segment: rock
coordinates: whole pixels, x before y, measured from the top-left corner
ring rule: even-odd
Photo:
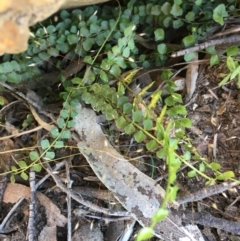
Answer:
[[[14,54],[19,53],[26,50],[27,48],[28,39],[30,34],[29,27],[45,19],[50,16],[61,8],[69,8],[73,7],[89,5],[109,1],[107,0],[36,0],[0,0],[0,33],[1,31],[0,40],[0,55],[7,53]]]

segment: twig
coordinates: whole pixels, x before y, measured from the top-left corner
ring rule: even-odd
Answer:
[[[135,227],[136,222],[137,221],[133,219],[131,220],[127,223],[127,224],[125,229],[121,235],[121,238],[120,236],[119,241],[126,241],[130,240],[131,235],[132,236],[134,225]]]
[[[42,110],[42,107],[36,103],[36,102],[29,98],[25,95],[22,92],[18,91],[9,85],[4,82],[0,81],[0,85],[1,85],[9,90],[14,94],[20,97],[24,100],[29,104],[33,106],[38,109],[38,111],[48,117],[54,122],[55,122],[55,118],[53,117],[51,113],[45,112],[47,111]]]
[[[6,233],[14,231],[15,229],[14,230],[6,231],[5,232],[4,227],[11,216],[14,212],[24,199],[25,198],[20,198],[14,205],[10,211],[4,219],[0,226],[0,233]]]
[[[30,130],[25,131],[20,133],[15,134],[6,136],[0,138],[0,142],[2,140],[11,139],[9,138],[14,138],[27,134],[37,131],[41,129],[43,129],[43,127],[41,126],[39,126]]]
[[[198,224],[224,230],[224,231],[239,235],[240,235],[240,223],[238,222],[229,221],[224,219],[217,218],[207,213],[194,213],[191,211],[182,211],[172,210],[173,214],[181,216],[182,219],[190,223],[192,221]]]
[[[81,204],[82,204],[90,208],[91,209],[96,211],[102,213],[113,216],[130,216],[130,214],[128,212],[124,211],[111,211],[105,208],[100,207],[90,202],[81,199],[70,190],[69,190],[65,187],[61,181],[53,172],[49,164],[47,162],[46,165],[46,169],[51,176],[54,180],[56,184],[61,190],[67,194],[69,194],[71,198],[72,198]]]
[[[84,216],[84,217],[88,217],[89,218],[101,220],[107,222],[117,222],[125,220],[130,220],[133,218],[129,216],[121,217],[113,218],[101,216],[92,215],[88,214],[87,214],[85,215]]]
[[[30,183],[31,195],[30,200],[29,211],[29,215],[28,232],[28,241],[34,241],[35,232],[34,221],[35,216],[36,200],[36,196],[35,179],[35,172],[31,167],[29,179]]]
[[[213,46],[221,45],[226,44],[231,44],[240,42],[240,35],[233,35],[235,36],[226,37],[224,38],[207,41],[196,46],[181,50],[178,51],[172,54],[171,57],[177,57],[182,56],[186,54],[202,50],[208,47]]]
[[[67,198],[68,214],[68,231],[67,240],[70,241],[71,241],[72,237],[72,228],[71,221],[72,223],[71,207],[71,198],[68,192],[67,194]],[[72,186],[72,180],[70,179],[70,175],[68,162],[66,159],[65,164],[66,169],[67,183],[67,187],[69,191],[71,190]]]
[[[44,181],[50,177],[50,174],[45,175],[41,180],[38,181],[38,182],[35,186],[36,191],[40,186],[41,186]],[[53,169],[53,172],[55,172],[64,166],[65,162],[66,161],[62,161],[62,162],[57,163]]]
[[[195,202],[211,196],[216,194],[221,193],[227,190],[232,187],[239,185],[239,183],[235,182],[224,182],[224,183],[217,185],[209,186],[198,191],[194,193],[189,194],[181,198],[179,198],[176,200],[180,205],[183,204],[190,202]]]

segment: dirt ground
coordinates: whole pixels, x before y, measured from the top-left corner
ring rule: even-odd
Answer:
[[[187,105],[189,118],[193,121],[193,127],[187,132],[193,144],[203,157],[220,164],[222,171],[234,171],[235,176],[239,181],[240,173],[239,143],[240,135],[240,93],[235,80],[219,88],[220,74],[224,69],[224,65],[219,65],[215,67],[204,66],[202,77],[198,81],[196,90],[191,100]],[[101,213],[92,212],[90,209],[72,199],[70,211],[68,209],[66,193],[60,189],[52,178],[48,177],[39,187],[38,192],[48,199],[41,200],[37,196],[35,205],[36,211],[33,216],[32,240],[55,240],[62,241],[67,240],[67,235],[72,236],[72,241],[83,240],[94,240],[99,241],[103,240],[114,241],[132,224],[133,228],[129,240],[134,240],[135,236],[140,229],[139,225],[130,220],[123,220],[119,217],[109,217]],[[191,201],[182,205],[178,211],[184,224],[197,224],[203,235],[205,240],[214,241],[235,241],[240,240],[240,186],[230,188],[226,191],[195,201]],[[52,168],[58,163],[62,163],[62,167],[54,173],[63,183],[67,183],[66,169],[69,171],[72,183],[72,190],[81,199],[86,200],[103,208],[118,210],[123,209],[111,193],[107,191],[95,175],[86,161],[78,151],[76,140],[69,139],[67,148],[58,149],[53,162],[50,163]],[[39,140],[50,135],[44,130],[39,130],[16,137],[23,122],[30,113],[28,106],[5,89],[1,95],[7,100],[7,108],[3,107],[0,112],[3,125],[0,128],[1,138],[12,133],[13,137],[0,140],[0,147],[4,154],[0,156],[2,172],[7,170],[18,161],[27,159],[29,151],[39,146]],[[0,227],[0,241],[14,240],[19,241],[26,240],[29,235],[29,223],[31,191],[29,187],[29,181],[23,179],[19,175],[15,176],[17,184],[9,184],[5,192],[4,183],[9,182],[12,175],[6,175],[1,177],[0,189],[3,197],[0,219],[1,223],[21,196],[25,198],[8,219],[5,225]],[[104,130],[109,133],[110,141],[119,152],[130,158],[140,157],[131,162],[143,172],[155,179],[162,177],[158,183],[164,187],[167,176],[164,163],[145,151],[141,145],[130,144],[132,138],[124,135],[120,132],[109,130],[109,126],[103,126]],[[177,184],[180,188],[179,195],[180,200],[185,195],[193,194],[205,188],[205,181],[202,177],[186,178],[189,168],[185,167],[179,170]],[[36,175],[36,183],[48,173],[44,169]],[[68,234],[67,224],[69,212],[71,217],[72,233]],[[37,126],[36,122],[32,121],[26,129],[30,130]],[[238,234],[223,230],[226,226],[231,226],[233,232],[237,230]],[[218,221],[210,219],[212,216],[217,217]],[[198,165],[194,161],[192,165]],[[199,218],[199,213],[203,215]]]

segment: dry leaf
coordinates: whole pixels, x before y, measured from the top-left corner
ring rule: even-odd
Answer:
[[[187,93],[186,98],[189,101],[196,89],[196,84],[198,77],[198,72],[199,64],[197,63],[198,57],[197,55],[192,61],[193,61],[192,63],[190,62],[188,65],[186,76],[186,89]],[[196,63],[193,62],[195,61]]]
[[[38,22],[43,20],[51,15],[58,10],[65,1],[66,0],[37,0],[39,1],[31,0],[1,0],[0,5],[0,32],[2,33],[0,36],[0,54],[9,53],[15,54],[26,50],[29,36],[29,26],[31,26]]]
[[[121,155],[113,148],[106,138],[100,127],[96,121],[96,115],[94,111],[84,108],[80,104],[75,108],[79,114],[75,117],[75,128],[82,140],[77,144],[80,150],[97,176],[103,183],[113,194],[115,197],[136,220],[143,226],[148,226],[151,222],[152,217],[158,209],[165,193],[163,189],[159,185],[155,185],[154,180],[144,174],[132,165]],[[155,230],[156,236],[165,240],[180,240],[180,238],[190,237],[189,240],[195,240],[187,230],[181,225],[180,218],[174,217],[170,214],[166,219],[156,225]]]
[[[54,241],[55,239],[51,238],[55,235],[56,238],[56,226],[64,227],[67,222],[67,221],[66,217],[62,215],[60,209],[54,204],[52,202],[48,197],[37,191],[36,196],[41,204],[45,207],[47,218],[47,222],[46,226],[43,230],[41,235],[44,237],[43,241]],[[6,203],[15,203],[21,198],[30,199],[31,191],[29,187],[19,184],[13,183],[9,183],[6,189],[4,194],[3,201]],[[52,233],[55,232],[55,234]],[[47,234],[46,232],[47,229]]]

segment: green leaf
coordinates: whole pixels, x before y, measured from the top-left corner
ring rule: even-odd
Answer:
[[[144,120],[143,123],[144,130],[151,130],[153,126],[153,121],[150,119],[148,118]]]
[[[64,142],[62,141],[56,141],[54,145],[54,148],[58,149],[59,148],[63,148],[64,146]]]
[[[156,150],[159,146],[159,144],[154,140],[152,140],[148,142],[147,141],[146,146],[147,150],[152,151]]]
[[[230,56],[228,56],[227,59],[227,66],[228,68],[231,72],[235,70],[236,66],[236,65],[232,57]]]
[[[70,45],[76,44],[77,43],[79,39],[77,35],[75,34],[70,34],[68,35],[67,36],[67,40]]]
[[[158,41],[162,41],[164,39],[165,35],[165,33],[163,29],[161,28],[159,28],[154,31],[155,36],[155,40]]]
[[[90,51],[91,50],[94,43],[94,39],[90,38],[88,38],[84,40],[82,44],[84,50],[86,51]]]
[[[78,28],[76,25],[72,25],[74,26],[71,26],[70,31],[71,33],[76,34],[77,34]]]
[[[53,47],[51,47],[47,49],[47,53],[51,56],[55,57],[59,56],[59,50]]]
[[[21,82],[21,75],[20,75],[15,72],[12,72],[7,74],[7,78],[8,82],[12,83],[17,84]]]
[[[15,166],[11,166],[11,170],[14,172],[17,172],[18,170]]]
[[[239,72],[238,76],[237,85],[239,89],[240,87],[240,74]]]
[[[124,29],[124,36],[127,37],[132,35],[134,30],[136,29],[136,26],[135,25],[131,25],[127,27]]]
[[[60,133],[59,134],[59,129],[57,127],[52,129],[51,134],[53,138],[57,138],[58,137]]]
[[[76,124],[74,120],[71,120],[67,122],[67,128],[71,128],[75,126],[75,124]]]
[[[170,12],[174,17],[178,17],[182,15],[183,14],[183,10],[182,9],[179,5],[175,4],[172,6],[172,8]]]
[[[10,180],[11,183],[15,183],[15,176],[13,175],[11,175]]]
[[[122,55],[124,58],[128,58],[130,55],[130,49],[127,45],[127,47],[123,49]]]
[[[167,97],[165,100],[165,104],[168,106],[172,106],[178,102],[179,102],[179,100],[175,98],[173,97],[175,96],[170,95],[172,96]]]
[[[193,46],[196,42],[196,40],[195,36],[191,35],[187,35],[189,36],[184,37],[182,41],[183,41],[184,46],[187,47]]]
[[[24,161],[18,161],[18,163],[17,163],[20,168],[26,168],[27,166],[26,162]]]
[[[173,28],[176,29],[177,29],[184,25],[184,22],[180,19],[176,19],[178,20],[174,20],[173,23]]]
[[[45,157],[43,158],[50,160],[54,159],[55,157],[55,152],[49,151],[45,153]]]
[[[6,63],[2,63],[0,66],[0,73],[1,73],[5,74],[13,71],[13,67],[10,62],[4,62]]]
[[[235,176],[234,172],[232,171],[227,171],[217,176],[216,177],[217,180],[227,180],[231,178],[234,178]]]
[[[121,73],[121,70],[118,65],[116,65],[116,64],[112,66],[109,72],[115,77],[119,77]]]
[[[133,105],[130,103],[125,103],[123,106],[123,113],[126,114],[131,114],[132,113]]]
[[[176,200],[177,196],[177,193],[179,189],[178,186],[172,186],[174,187],[170,187],[169,196],[169,201],[173,201]]]
[[[187,21],[192,22],[195,20],[195,13],[192,11],[191,11],[187,13],[185,17]]]
[[[164,27],[167,28],[171,26],[173,22],[173,19],[169,16],[165,18],[163,22]]]
[[[0,97],[0,105],[3,106],[5,102],[3,97],[1,95]]]
[[[43,28],[38,28],[36,32],[35,31],[35,35],[39,37],[43,37],[45,34],[45,32]]]
[[[36,172],[40,172],[42,170],[42,166],[39,164],[36,164],[32,165],[33,170]]]
[[[202,4],[202,0],[196,0],[195,3],[198,7],[199,6]]]
[[[187,111],[185,106],[181,105],[177,105],[173,107],[175,108],[174,109],[177,115],[183,115],[187,114]]]
[[[39,159],[39,157],[38,152],[34,151],[31,151],[29,154],[29,156],[31,161],[35,161]]]
[[[116,120],[115,121],[117,128],[119,128],[120,129],[125,127],[128,123],[126,119],[122,116],[120,117]]]
[[[158,16],[161,14],[161,9],[160,5],[154,5],[151,9],[151,15]]]
[[[122,107],[124,104],[129,103],[128,97],[126,96],[122,96],[118,98],[117,101],[117,105],[118,107]]]
[[[227,18],[228,16],[228,14],[226,10],[225,4],[219,4],[213,11],[213,17],[214,21],[215,21],[221,25],[225,24],[224,23],[224,18]]]
[[[220,60],[218,54],[213,54],[210,59],[210,66],[213,66],[219,64]]]
[[[112,49],[113,54],[117,56],[118,55],[122,52],[121,51],[119,47],[120,46],[114,46]]]
[[[234,45],[231,46],[226,49],[227,55],[228,56],[237,56],[239,54],[239,50],[238,46]]]
[[[62,132],[61,137],[63,139],[69,139],[71,136],[71,132],[68,130],[66,130]]]
[[[50,146],[49,140],[46,139],[41,141],[41,146],[43,150],[45,150],[51,147]]]
[[[212,55],[216,54],[216,51],[215,46],[210,46],[206,48],[206,52]]]
[[[20,176],[25,180],[28,180],[28,174],[24,173],[26,172],[21,172]]]
[[[164,148],[160,149],[162,150],[157,151],[157,153],[156,154],[159,159],[166,158],[168,154],[168,151]]]
[[[200,172],[204,172],[206,168],[204,163],[200,163],[199,166],[199,170]]]
[[[192,125],[192,121],[188,118],[183,118],[179,121],[181,122],[181,126],[186,128],[190,128]]]
[[[143,115],[141,111],[139,110],[136,111],[132,113],[132,117],[133,121],[138,122],[138,123],[142,121]]]
[[[67,110],[61,110],[60,112],[60,116],[64,119],[68,118],[69,114]]]
[[[153,237],[154,235],[153,229],[149,227],[145,227],[143,228],[139,231],[137,236],[136,241],[140,241],[149,239]]]
[[[229,74],[217,85],[221,86],[228,82],[231,76],[231,73]]]
[[[195,58],[197,57],[197,53],[193,52],[192,53],[188,53],[184,55],[184,59],[186,62],[190,61]]]
[[[184,152],[184,157],[186,161],[189,161],[191,157],[191,153],[189,151],[185,151],[187,152]]]
[[[163,2],[165,3],[161,6],[161,10],[164,14],[165,15],[169,15],[169,14],[171,10],[171,4],[168,2]]]
[[[108,81],[108,77],[105,71],[101,70],[100,73],[100,77],[103,82],[107,83]]]
[[[218,163],[214,162],[210,163],[209,165],[214,171],[218,171],[221,167],[222,166]]]
[[[167,209],[159,208],[155,214],[153,215],[152,220],[153,223],[157,223],[161,221],[167,217],[169,213],[169,211]]]
[[[60,13],[60,16],[62,20],[66,19],[66,18],[70,17],[70,13],[66,10],[62,10]]]
[[[65,125],[65,120],[63,118],[59,117],[57,120],[57,123],[58,127],[62,129]]]
[[[163,54],[165,54],[167,51],[167,47],[165,43],[161,43],[163,44],[159,44],[157,47],[158,53]]]
[[[233,80],[240,72],[240,64],[232,73],[230,79],[231,80]]]
[[[124,127],[124,130],[126,134],[130,135],[135,132],[136,129],[135,128],[133,124],[132,123],[128,124],[128,125]]]
[[[138,132],[134,134],[134,138],[138,143],[144,141],[146,139],[146,135],[142,132],[144,131],[139,130]]]
[[[69,51],[69,44],[68,43],[64,43],[62,44],[58,44],[57,43],[56,48],[63,53],[68,53]]]
[[[187,175],[189,178],[192,178],[196,176],[196,171],[194,170],[192,170],[188,172]]]
[[[91,34],[89,30],[90,29],[85,28],[87,27],[82,27],[80,30],[80,35],[84,37],[88,38]]]
[[[95,34],[99,33],[101,31],[101,27],[95,23],[94,23],[90,25],[90,33]]]
[[[134,50],[135,46],[135,43],[133,38],[131,38],[128,42],[127,44],[130,50]]]

